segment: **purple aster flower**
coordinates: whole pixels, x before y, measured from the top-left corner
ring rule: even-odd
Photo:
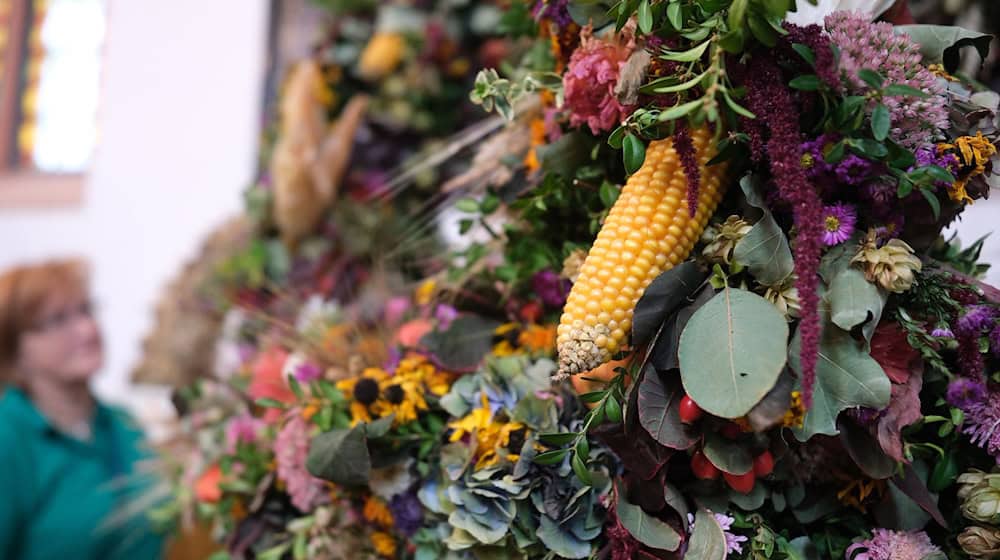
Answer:
[[[552,270],[543,270],[536,273],[532,279],[532,286],[534,291],[540,298],[545,306],[552,308],[560,308],[565,304],[567,295],[571,287],[571,283]]]
[[[835,165],[834,169],[836,176],[840,183],[854,186],[858,186],[864,183],[873,173],[875,165],[873,162],[853,154],[849,154]]]
[[[388,505],[389,509],[392,514],[395,526],[403,535],[408,536],[412,535],[421,528],[423,521],[423,509],[414,489],[396,495],[390,501]]]
[[[954,334],[950,328],[946,327],[938,327],[934,329],[930,332],[931,336],[938,338],[954,338]]]
[[[917,149],[914,153],[916,164],[907,171],[912,171],[917,168],[935,165],[943,168],[949,171],[954,175],[958,174],[960,167],[958,156],[953,153],[948,153],[938,154],[935,145],[928,145]],[[951,183],[944,181],[939,181],[935,183],[938,188],[947,189]]]
[[[324,371],[317,365],[311,362],[304,361],[295,367],[293,375],[298,382],[307,384],[320,378]]]
[[[919,531],[908,532],[877,528],[873,532],[872,538],[853,544],[846,551],[845,558],[849,560],[923,560],[941,554],[940,548],[933,545],[926,533]]]
[[[857,218],[856,212],[851,205],[843,203],[838,203],[829,206],[825,206],[823,210],[823,232],[822,239],[825,245],[830,246],[838,245],[849,239],[854,230],[856,224]]]
[[[832,172],[833,168],[825,159],[826,153],[841,139],[840,135],[832,133],[826,133],[812,140],[806,141],[799,146],[802,153],[802,165],[810,179],[819,179],[827,176]]]
[[[982,448],[1000,463],[1000,418],[1000,393],[992,392],[978,404],[974,404],[963,410],[965,414],[965,426],[962,431],[969,436],[972,443]]]
[[[987,393],[987,389],[985,383],[979,380],[976,380],[960,377],[951,381],[948,386],[946,396],[946,400],[950,405],[965,411],[981,403],[986,399]]]

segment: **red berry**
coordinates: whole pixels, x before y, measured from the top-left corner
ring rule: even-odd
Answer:
[[[679,404],[679,415],[682,422],[686,424],[691,424],[697,421],[703,415],[703,411],[696,402],[687,395],[684,395]]]
[[[759,478],[765,477],[771,474],[774,468],[774,462],[773,455],[768,451],[766,450],[762,453],[753,459],[753,473]]]
[[[736,475],[724,472],[723,476],[728,485],[734,490],[743,494],[748,494],[753,490],[756,478],[753,470],[741,475]]]
[[[705,455],[700,451],[696,451],[692,457],[691,462],[691,468],[694,475],[698,478],[704,480],[713,480],[718,478],[721,472],[716,466],[711,463]]]

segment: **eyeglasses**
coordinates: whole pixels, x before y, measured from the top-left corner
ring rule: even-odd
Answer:
[[[58,312],[43,318],[33,326],[31,330],[35,332],[47,332],[57,330],[61,330],[72,324],[75,319],[82,318],[93,318],[95,305],[89,300],[78,305],[62,309]]]

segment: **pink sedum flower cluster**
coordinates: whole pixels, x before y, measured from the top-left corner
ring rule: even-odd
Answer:
[[[297,409],[291,409],[288,420],[278,433],[274,443],[278,477],[284,481],[293,505],[301,511],[308,512],[329,500],[323,481],[311,475],[305,467],[309,448],[311,424],[304,420]]]
[[[926,99],[909,96],[887,96],[882,100],[889,110],[891,118],[890,138],[909,149],[916,149],[927,144],[929,139],[939,135],[941,130],[948,127],[947,101],[941,81],[923,65],[919,46],[906,35],[895,33],[893,24],[882,22],[872,24],[870,16],[856,12],[838,11],[826,16],[825,25],[833,42],[840,48],[839,67],[841,79],[848,93],[863,95],[872,88],[859,77],[858,72],[863,69],[875,70],[882,75],[886,84],[902,84],[918,89],[929,95]],[[877,100],[869,101],[868,111],[874,110]]]
[[[587,25],[581,32],[581,43],[571,56],[563,81],[565,105],[570,117],[570,124],[575,127],[586,124],[594,134],[610,131],[629,115],[635,107],[622,105],[617,98],[616,89],[621,71],[634,49],[634,45],[628,40],[606,41],[593,37],[593,28]]]

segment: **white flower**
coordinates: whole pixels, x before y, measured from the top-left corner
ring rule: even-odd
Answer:
[[[826,16],[836,11],[854,11],[871,13],[873,19],[879,16],[895,4],[895,0],[817,0],[815,6],[808,0],[796,0],[797,11],[788,14],[786,20],[791,23],[802,26],[813,24],[822,25]]]

